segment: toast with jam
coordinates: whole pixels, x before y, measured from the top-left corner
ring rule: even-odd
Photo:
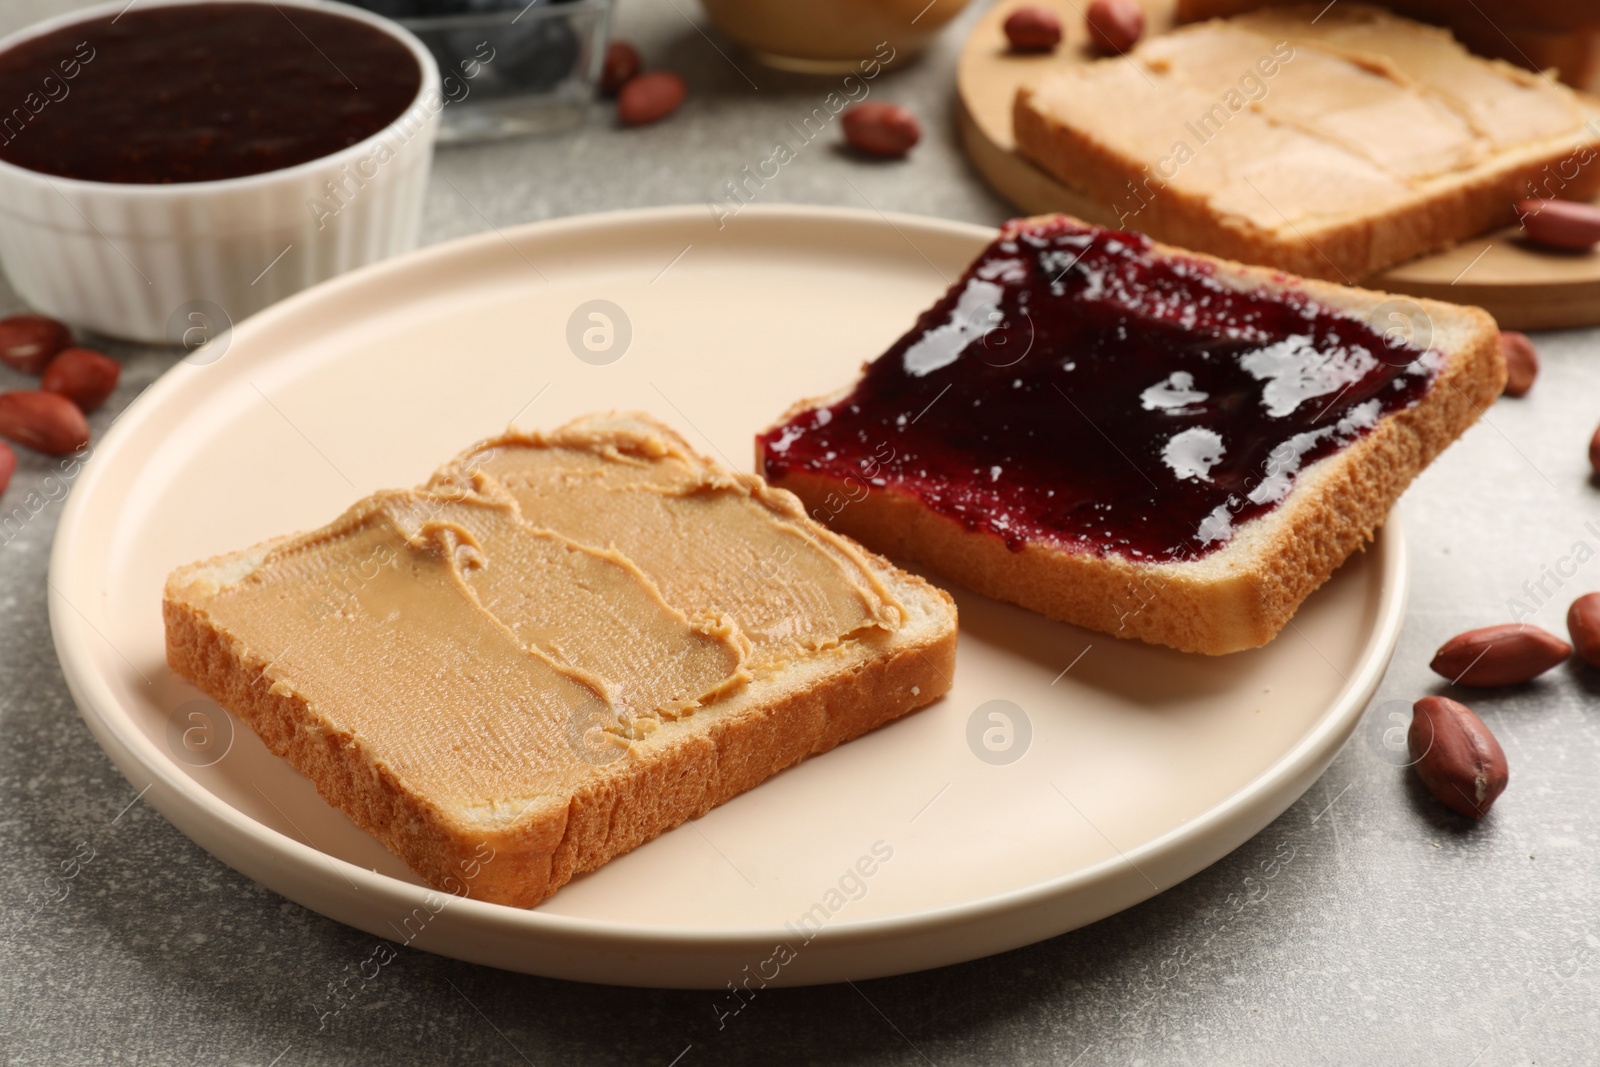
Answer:
[[[843,392],[797,405],[757,438],[758,466],[770,484],[793,491],[816,519],[882,553],[910,561],[977,591],[1084,627],[1189,651],[1222,654],[1264,645],[1351,553],[1369,541],[1409,482],[1499,396],[1506,375],[1495,322],[1482,310],[1310,281],[1164,246],[1144,237],[1054,216],[1010,222],[935,305]]]

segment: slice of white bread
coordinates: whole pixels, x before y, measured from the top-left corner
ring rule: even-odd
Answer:
[[[1600,25],[1600,7],[1586,3],[1575,3],[1570,0],[1471,0],[1465,4],[1460,0],[1377,0],[1378,4],[1402,14],[1446,25],[1484,20],[1505,26],[1538,28],[1553,31],[1571,30]],[[1177,0],[1176,16],[1180,22],[1235,14],[1268,6],[1284,6],[1301,0]]]
[[[1035,538],[1013,548],[993,532],[977,531],[890,479],[847,479],[801,467],[770,464],[763,439],[810,412],[841,403],[853,389],[793,406],[757,443],[758,464],[772,483],[792,491],[831,526],[890,556],[912,561],[976,591],[1084,627],[1193,652],[1221,654],[1262,646],[1276,636],[1307,597],[1353,552],[1370,540],[1410,481],[1498,397],[1505,371],[1496,324],[1483,310],[1403,297],[1397,306],[1386,294],[1306,280],[1151,243],[1151,255],[1187,261],[1225,287],[1302,297],[1377,324],[1379,332],[1394,326],[1431,332],[1431,349],[1443,357],[1430,386],[1416,403],[1389,414],[1353,442],[1297,471],[1287,496],[1271,510],[1234,526],[1230,539],[1208,553],[1156,563]],[[1076,221],[1050,217],[1007,224],[996,246],[1025,227],[1063,222],[1101,233]],[[1110,398],[1090,394],[1078,396],[1075,406],[1093,412]],[[971,468],[983,470],[999,456],[971,455]],[[1062,419],[1074,418],[1073,410],[1056,403]],[[951,288],[958,293],[972,276],[971,271]],[[1138,331],[1136,316],[1125,328]]]
[[[826,751],[938,698],[950,687],[957,633],[956,610],[948,595],[810,521],[792,496],[694,453],[674,432],[645,415],[589,416],[549,433],[509,434],[468,449],[418,491],[375,495],[326,528],[177,569],[168,580],[163,604],[169,665],[242,720],[318,787],[320,793],[438,889],[516,906],[534,906],[572,879],[743,792],[807,756]],[[647,678],[617,678],[614,661],[631,655],[639,637],[600,610],[578,614],[546,610],[548,601],[594,596],[598,587],[611,605],[677,596],[657,617],[739,661],[729,684],[687,700]],[[485,517],[540,548],[545,573],[572,556],[579,578],[502,574],[494,591],[475,586],[512,557],[497,554]],[[716,534],[741,514],[785,547],[771,557],[728,558],[734,541]],[[395,607],[423,575],[470,575],[461,599],[433,599],[415,611]],[[586,541],[549,528],[572,500],[580,500]],[[828,632],[830,605],[858,603],[863,614],[846,632]],[[619,547],[647,537],[657,554],[637,565]],[[672,542],[684,562],[672,575],[658,571]],[[540,476],[515,482],[519,456]],[[524,651],[529,678],[545,681],[520,692]],[[620,716],[617,702],[654,691]],[[494,624],[475,623],[484,604],[494,607]],[[642,507],[623,513],[635,493],[649,495]],[[613,492],[617,513],[600,508]],[[831,589],[815,577],[837,573]]]
[[[1600,103],[1536,74],[1469,54],[1446,32],[1364,4],[1295,5],[1194,24],[1143,41],[1127,55],[1054,68],[1017,92],[1012,116],[1018,150],[1044,170],[1105,206],[1118,224],[1178,245],[1306,276],[1353,283],[1383,269],[1515,221],[1514,203],[1531,195],[1586,200],[1600,193],[1600,168],[1572,165],[1600,152]]]
[[[1457,39],[1477,54],[1503,60],[1528,69],[1556,74],[1566,84],[1593,93],[1600,85],[1600,6],[1555,0],[1476,0],[1468,4],[1457,0],[1375,0],[1397,13],[1448,27]],[[1227,16],[1301,0],[1179,0],[1176,7],[1176,20],[1187,22]]]

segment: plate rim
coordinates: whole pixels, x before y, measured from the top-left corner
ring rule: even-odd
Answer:
[[[1393,513],[1368,550],[1377,553],[1379,594],[1373,626],[1356,657],[1357,666],[1309,729],[1288,751],[1226,798],[1148,841],[1087,867],[988,896],[899,915],[832,922],[806,943],[843,948],[915,935],[924,937],[1042,907],[1143,865],[1156,864],[1269,807],[1265,819],[1237,842],[1198,865],[1186,858],[1182,876],[1106,913],[1110,915],[1167,890],[1214,864],[1292,806],[1345,744],[1380,682],[1398,641],[1409,589],[1409,567],[1399,515]],[[331,863],[367,900],[388,901],[407,912],[437,891],[356,865],[263,824],[222,800],[181,769],[136,727],[99,672],[92,669],[87,644],[107,640],[65,594],[83,565],[73,555],[106,464],[92,462],[100,454],[113,455],[188,377],[174,373],[181,359],[131,402],[99,441],[68,496],[52,544],[47,576],[48,608],[54,647],[71,695],[91,733],[125,778],[178,830],[207,850],[192,826],[235,838],[266,857],[309,870]],[[706,214],[699,204],[567,216],[496,229],[429,245],[310,287],[233,326],[247,337],[318,303],[428,262],[466,256],[510,242],[513,248],[567,231],[704,223]],[[622,948],[767,950],[786,935],[782,925],[665,929],[640,923],[553,914],[451,896],[447,903],[469,926],[545,936],[553,941]],[[996,231],[993,227],[918,215],[812,205],[751,205],[740,216],[767,221],[832,221],[879,228],[890,238],[913,233],[990,240]],[[363,926],[250,874],[244,874],[279,895],[346,925]],[[529,972],[565,977],[588,971],[580,967],[543,968],[529,959]],[[979,952],[958,950],[946,964],[1006,950],[1006,944]],[[424,941],[417,946],[449,956],[473,958]],[[1274,799],[1286,789],[1293,793],[1280,808]]]

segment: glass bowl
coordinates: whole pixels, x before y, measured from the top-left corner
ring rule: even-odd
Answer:
[[[479,140],[543,132],[570,127],[582,119],[596,95],[615,0],[346,0],[344,2],[395,20],[422,41],[434,55],[440,69],[443,100],[441,142]]]

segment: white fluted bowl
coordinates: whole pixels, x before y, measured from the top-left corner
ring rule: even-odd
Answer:
[[[299,290],[352,269],[410,249],[415,245],[443,98],[437,64],[419,39],[393,22],[348,5],[315,0],[273,0],[278,6],[321,10],[369,24],[407,45],[421,67],[419,94],[398,119],[369,138],[333,154],[287,168],[232,179],[164,185],[121,184],[70,179],[29,170],[0,160],[0,261],[14,288],[34,310],[103,334],[142,342],[192,344]],[[0,41],[0,53],[24,40],[124,9],[127,0],[118,0],[32,25]],[[162,0],[145,8],[202,2],[206,0]]]

